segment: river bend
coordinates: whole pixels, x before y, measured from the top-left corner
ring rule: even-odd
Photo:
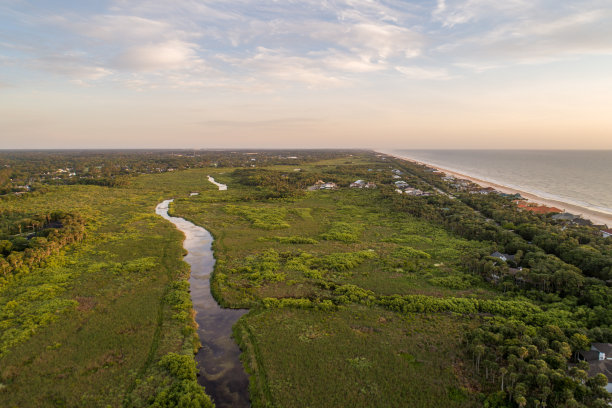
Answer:
[[[212,248],[213,238],[207,230],[182,218],[168,216],[168,206],[174,200],[165,200],[156,207],[156,213],[172,223],[185,234],[184,247],[188,252],[184,259],[191,267],[190,285],[192,302],[196,314],[195,319],[198,325],[198,333],[202,347],[195,356],[199,371],[198,382],[205,387],[206,391],[212,398],[217,408],[233,407],[240,408],[250,406],[248,394],[248,378],[239,359],[240,350],[231,337],[232,327],[238,319],[249,311],[242,309],[224,309],[217,304],[210,291],[210,277],[215,264]]]

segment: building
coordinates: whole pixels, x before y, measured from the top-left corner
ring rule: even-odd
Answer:
[[[366,182],[363,180],[358,180],[350,184],[350,188],[363,188],[366,186]]]
[[[552,216],[552,219],[558,221],[572,221],[576,218],[578,217],[578,216],[565,212],[561,212],[563,213],[556,214]]]
[[[513,261],[514,259],[514,255],[504,254],[497,251],[493,253],[489,256],[503,260],[504,262],[509,261]]]
[[[377,186],[375,183],[369,182],[363,187],[370,189],[374,189],[378,187]]]
[[[604,238],[611,237],[612,235],[612,229],[603,229],[605,230],[601,230],[601,232]]]
[[[330,182],[326,182],[328,183],[324,183],[320,188],[320,189],[327,190],[337,189],[337,187],[336,183]]]
[[[588,377],[592,377],[598,374],[602,374],[607,377],[608,382],[605,388],[608,392],[612,392],[612,344],[608,343],[591,343],[591,350],[582,350],[578,352],[578,359],[589,363]]]

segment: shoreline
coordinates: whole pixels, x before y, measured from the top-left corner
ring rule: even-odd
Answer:
[[[411,158],[393,153],[382,151],[377,152],[399,159],[427,166],[458,178],[466,179],[483,187],[491,187],[500,192],[511,194],[519,194],[530,202],[552,207],[556,207],[572,214],[579,215],[586,219],[592,221],[594,225],[601,225],[612,226],[612,215],[573,204],[552,199],[544,198],[529,192],[473,177],[459,172],[450,170]]]

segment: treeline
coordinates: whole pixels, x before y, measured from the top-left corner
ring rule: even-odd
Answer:
[[[557,256],[564,261],[577,267],[586,275],[605,280],[612,279],[612,239],[604,238],[597,227],[567,225],[558,223],[548,216],[538,216],[525,211],[519,211],[515,203],[508,199],[494,194],[486,195],[464,194],[460,199],[486,216],[491,218],[508,230],[513,230],[521,237],[547,253]],[[516,248],[511,247],[506,250],[516,252]]]
[[[305,190],[309,185],[313,184],[321,177],[315,173],[298,171],[289,171],[285,172],[265,169],[236,169],[232,174],[237,181],[244,186],[257,187],[258,196],[253,198],[265,200],[277,198],[300,197],[305,194]]]
[[[0,286],[2,286],[15,276],[29,272],[31,268],[38,265],[51,255],[57,253],[67,245],[82,240],[85,234],[85,221],[80,215],[60,212],[49,213],[36,215],[23,219],[14,226],[4,226],[2,239],[0,241]],[[24,237],[22,232],[13,236],[7,235],[7,231],[12,232],[16,230],[22,231],[24,226],[34,232]]]
[[[556,325],[533,326],[511,319],[495,318],[488,321],[470,333],[466,340],[466,346],[471,353],[476,371],[480,375],[488,395],[483,397],[483,405],[487,407],[602,407],[607,407],[612,398],[605,388],[608,379],[602,374],[588,378],[588,363],[575,361],[576,351],[590,347],[590,342],[587,336],[577,331],[563,331]]]
[[[405,163],[398,163],[398,167],[456,197],[452,198],[443,194],[433,197],[405,197],[387,190],[385,195],[394,208],[432,221],[465,238],[489,243],[489,248],[465,253],[461,259],[466,270],[494,284],[510,297],[529,299],[540,304],[543,310],[522,315],[506,312],[496,313],[495,324],[486,324],[474,331],[467,340],[485,389],[484,405],[489,407],[542,406],[607,406],[610,396],[603,387],[608,381],[602,376],[588,378],[586,365],[578,362],[569,365],[573,352],[590,347],[590,341],[612,342],[612,290],[610,286],[612,259],[612,239],[601,237],[598,227],[560,223],[547,216],[521,211],[512,200],[495,194],[484,195],[453,192],[439,174],[425,171],[424,167]],[[447,300],[422,302],[395,298],[386,306],[409,311],[430,305],[425,309],[456,311],[465,309],[464,300],[456,304]],[[506,261],[490,255],[496,250],[511,255]],[[555,336],[547,335],[546,330],[554,332]],[[476,307],[477,312],[487,312]]]
[[[314,150],[286,151],[274,150],[253,152],[241,150],[236,151],[178,150],[90,150],[74,151],[0,151],[0,162],[3,166],[0,170],[0,194],[29,191],[34,190],[45,184],[92,184],[108,186],[120,186],[125,184],[128,176],[181,170],[185,169],[211,167],[231,167],[248,168],[275,165],[298,165],[319,160],[331,159],[348,155],[350,151]]]

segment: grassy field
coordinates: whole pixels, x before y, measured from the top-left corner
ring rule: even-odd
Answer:
[[[242,357],[251,376],[251,396],[254,406],[303,407],[366,406],[475,406],[471,366],[464,364],[463,334],[473,323],[460,315],[396,313],[377,305],[379,297],[393,295],[416,295],[496,298],[485,284],[462,272],[461,256],[464,252],[488,247],[484,244],[455,237],[436,225],[393,210],[380,190],[351,190],[346,187],[351,180],[368,177],[368,167],[382,166],[367,155],[301,165],[301,171],[317,179],[334,180],[343,187],[336,191],[297,191],[283,198],[264,198],[269,187],[243,184],[233,169],[193,170],[136,177],[127,186],[116,188],[85,186],[52,187],[47,193],[0,203],[5,206],[19,206],[34,212],[47,208],[77,212],[87,219],[87,236],[83,242],[68,247],[28,274],[14,280],[0,290],[0,305],[6,352],[0,359],[1,406],[147,406],[161,396],[189,393],[194,381],[171,370],[164,359],[190,355],[195,345],[187,287],[175,284],[189,276],[182,259],[181,234],[154,213],[155,205],[164,199],[176,197],[170,211],[207,228],[215,237],[214,247],[217,263],[211,290],[224,306],[252,308],[235,328],[235,335],[244,352]],[[207,179],[208,173],[229,186],[229,191],[218,191]],[[285,166],[271,171],[295,171]],[[176,299],[187,298],[187,302],[172,303]]]
[[[380,190],[349,190],[346,186],[360,175],[343,174],[344,188],[334,191],[315,191],[279,200],[253,200],[253,187],[244,185],[229,172],[217,178],[229,185],[229,190],[176,200],[171,212],[207,228],[215,237],[215,255],[218,260],[213,281],[213,293],[222,304],[232,307],[248,307],[253,310],[241,319],[235,330],[235,335],[244,351],[243,358],[251,377],[251,396],[254,406],[303,407],[390,407],[473,406],[477,404],[470,366],[463,363],[463,334],[472,324],[470,320],[456,315],[394,313],[376,306],[376,299],[389,294],[494,298],[498,296],[479,280],[462,272],[461,255],[471,249],[488,248],[485,244],[458,238],[430,223],[390,209]],[[302,170],[332,175],[336,166],[346,166],[349,158],[302,166]],[[360,164],[368,166],[378,165],[360,158]]]
[[[196,345],[192,320],[189,316],[191,306],[180,308],[168,301],[168,295],[173,292],[188,299],[187,288],[176,288],[172,283],[188,278],[188,267],[182,260],[182,234],[171,225],[154,214],[155,205],[163,199],[186,193],[193,188],[210,188],[204,173],[198,172],[170,178],[165,175],[140,177],[130,186],[123,188],[84,186],[53,187],[46,193],[0,202],[0,207],[31,211],[60,210],[82,214],[87,219],[87,235],[81,243],[71,245],[36,268],[0,288],[0,349],[4,351],[0,359],[0,407],[89,406],[146,406],[162,391],[178,384],[172,374],[159,365],[161,358],[171,352],[190,355]]]

